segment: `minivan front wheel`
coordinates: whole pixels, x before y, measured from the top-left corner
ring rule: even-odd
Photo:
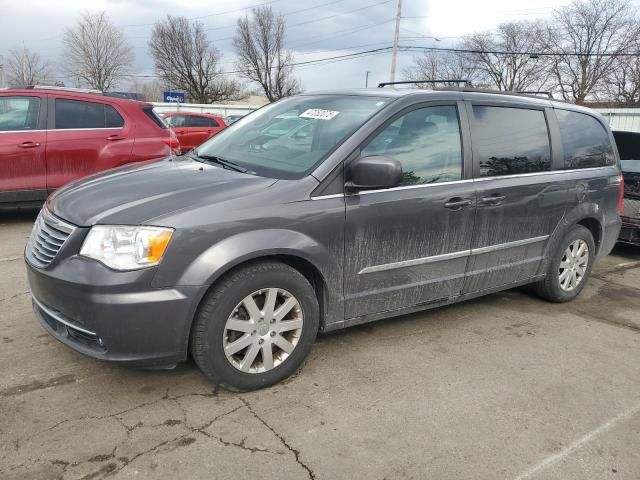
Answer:
[[[253,390],[271,385],[287,377],[300,366],[309,352],[317,334],[319,321],[318,304],[314,289],[301,273],[285,264],[271,261],[252,264],[234,271],[218,282],[204,299],[196,317],[191,342],[191,349],[195,362],[211,381],[228,389],[238,391]]]
[[[595,256],[595,244],[591,232],[582,225],[574,225],[566,234],[549,264],[545,279],[533,285],[536,293],[543,298],[555,302],[564,302],[572,300],[578,295],[585,286],[591,273]]]

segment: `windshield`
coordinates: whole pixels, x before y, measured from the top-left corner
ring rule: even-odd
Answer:
[[[387,98],[364,96],[317,95],[291,97],[262,108],[241,119],[199,147],[196,152],[198,156],[219,158],[236,164],[260,176],[284,179],[300,178],[308,173],[344,140],[391,100]]]

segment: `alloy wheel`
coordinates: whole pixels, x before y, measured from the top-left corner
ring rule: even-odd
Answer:
[[[561,289],[566,292],[572,291],[584,280],[589,262],[589,249],[587,243],[581,239],[577,239],[570,244],[565,251],[559,266],[559,284]]]
[[[276,288],[266,288],[255,292],[247,296],[236,306],[227,320],[223,336],[223,346],[226,357],[235,368],[245,373],[264,373],[278,366],[288,358],[296,347],[301,335],[304,321],[302,309],[297,299],[287,290]]]

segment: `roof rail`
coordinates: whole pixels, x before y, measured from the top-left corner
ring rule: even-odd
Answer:
[[[378,84],[378,88],[384,88],[385,86],[394,85],[408,84],[427,83],[435,84],[440,83],[454,83],[463,84],[469,87],[473,87],[469,80],[461,79],[444,79],[442,80],[418,80],[402,81],[386,82],[382,82]]]
[[[548,97],[548,99],[558,102],[558,101],[563,102],[562,101],[554,98],[550,92],[542,91],[507,91],[491,89],[481,88],[457,87],[449,87],[445,86],[443,87],[434,87],[433,90],[442,91],[472,92],[479,93],[495,94],[502,95],[519,96],[531,98],[540,98],[540,95],[544,95]]]
[[[465,86],[436,86],[432,87],[433,90],[448,91],[486,93],[518,96],[533,97],[538,98],[541,94],[552,100],[556,100],[550,91],[507,91],[473,87],[471,82],[469,80],[459,79],[444,79],[442,80],[417,80],[390,82],[382,82],[378,84],[378,88],[382,88],[388,85],[409,84],[428,83],[432,84],[445,83],[460,83]]]
[[[522,95],[533,95],[531,96],[543,95],[547,96],[550,99],[555,99],[550,91],[517,91],[513,93],[516,93]]]
[[[58,90],[63,91],[83,93],[98,94],[102,95],[103,93],[102,91],[94,89],[88,89],[69,87],[56,86],[44,85],[33,85],[26,88],[33,89]]]

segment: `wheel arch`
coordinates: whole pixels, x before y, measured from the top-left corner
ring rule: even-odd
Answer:
[[[598,204],[590,202],[586,202],[579,205],[568,213],[565,218],[565,227],[561,235],[564,236],[565,232],[574,225],[581,225],[588,229],[592,234],[596,248],[596,255],[601,248],[603,237],[605,220],[603,211]]]
[[[195,299],[185,335],[185,340],[188,344],[195,318],[204,298],[221,279],[236,270],[253,263],[268,261],[279,261],[297,270],[310,282],[316,293],[318,300],[321,331],[328,322],[340,321],[344,319],[342,292],[342,257],[338,259],[322,246],[309,237],[298,232],[282,230],[262,230],[233,236],[211,247],[200,255],[183,274],[179,283],[185,285],[202,285]]]

